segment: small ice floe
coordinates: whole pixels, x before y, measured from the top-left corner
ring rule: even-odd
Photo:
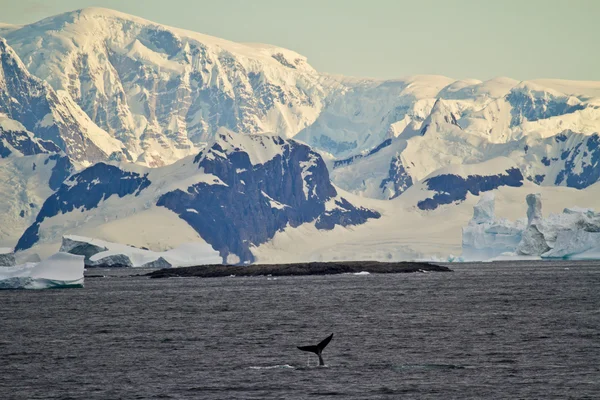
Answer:
[[[58,253],[38,263],[28,263],[11,267],[6,267],[0,268],[0,289],[38,289],[83,287],[84,279],[84,257],[65,253]]]
[[[360,271],[362,272],[353,273],[353,275],[358,275],[356,276],[365,275],[370,275],[370,272],[364,271]]]
[[[262,370],[281,369],[296,369],[293,366],[286,364],[283,365],[263,366],[250,366],[249,369],[258,370]]]

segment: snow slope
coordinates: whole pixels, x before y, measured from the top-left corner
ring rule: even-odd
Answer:
[[[252,249],[256,257],[256,262],[266,263],[308,261],[352,260],[378,260],[382,261],[399,260],[430,259],[447,261],[458,259],[462,252],[462,228],[467,225],[472,217],[473,209],[480,197],[468,193],[466,200],[456,204],[442,205],[434,210],[424,211],[420,210],[409,196],[402,196],[390,201],[358,198],[339,189],[338,192],[350,201],[380,212],[383,216],[358,226],[336,228],[330,231],[318,231],[310,224],[304,224],[294,229],[288,228],[276,234],[272,240]],[[541,192],[545,213],[560,213],[566,207],[577,205],[584,208],[597,206],[600,193],[600,184],[596,184],[583,190],[563,187],[540,187],[526,180],[521,187],[502,186],[494,190],[496,198],[496,217],[514,220],[525,217],[527,209],[525,198],[530,193]]]
[[[72,172],[73,166],[70,160],[64,155],[43,153],[27,156],[13,156],[6,158],[0,158],[0,246],[14,247],[18,239],[23,232],[35,219],[45,200],[61,185],[63,180]]]
[[[345,226],[361,224],[372,218],[379,218],[378,212],[355,206],[339,195],[330,182],[327,169],[321,157],[307,146],[294,141],[266,135],[240,136],[222,129],[207,148],[194,157],[190,156],[168,166],[157,168],[148,168],[133,164],[116,164],[98,163],[73,175],[63,182],[59,189],[47,198],[34,220],[19,239],[15,249],[45,253],[54,251],[64,234],[73,234],[147,247],[155,251],[165,250],[189,241],[210,243],[221,255],[223,262],[252,262],[254,257],[250,250],[251,246],[268,241],[274,234],[288,226],[294,227],[306,222],[313,222],[317,230],[332,230],[337,225]]]

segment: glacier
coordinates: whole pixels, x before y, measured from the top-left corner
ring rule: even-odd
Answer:
[[[600,254],[600,213],[596,213],[593,209],[574,207],[564,209],[562,213],[553,213],[544,218],[542,212],[542,200],[540,194],[530,194],[526,196],[527,210],[527,218],[512,221],[494,216],[495,195],[492,191],[483,195],[474,207],[473,217],[462,231],[462,258],[467,261],[482,261],[505,258],[580,259],[597,259]]]
[[[67,288],[81,288],[84,284],[84,268],[83,257],[64,253],[57,253],[38,263],[29,263],[8,267],[0,267],[0,289],[44,289]]]

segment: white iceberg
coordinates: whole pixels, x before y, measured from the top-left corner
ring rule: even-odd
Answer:
[[[527,216],[527,223],[523,220],[512,222],[505,219],[498,219],[494,217],[494,198],[492,193],[486,193],[474,208],[474,216],[467,226],[463,228],[463,256],[464,260],[481,261],[495,259],[528,259],[535,258],[558,259],[600,259],[600,214],[591,209],[580,208],[576,207],[564,209],[561,214],[552,214],[545,219],[542,214],[541,196],[537,194],[529,194],[526,199],[528,205]]]
[[[60,250],[62,252],[85,256],[85,267],[130,267],[153,268],[162,268],[217,264],[222,264],[222,256],[207,243],[186,243],[168,251],[158,252],[106,241],[73,235],[63,236],[63,240]]]
[[[84,281],[84,266],[83,257],[64,253],[58,253],[38,263],[28,263],[11,267],[6,267],[0,268],[0,289],[38,289],[61,288],[83,287]]]
[[[505,254],[514,252],[521,240],[522,232],[525,226],[523,221],[512,222],[505,219],[500,219],[495,217],[495,198],[493,192],[486,192],[474,208],[473,218],[469,223],[462,231],[462,259],[466,261],[482,260],[486,260],[498,257]]]

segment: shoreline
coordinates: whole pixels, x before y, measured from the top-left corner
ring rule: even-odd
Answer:
[[[154,279],[177,277],[193,277],[210,278],[236,276],[244,277],[257,276],[295,276],[318,275],[329,275],[364,272],[381,274],[382,273],[405,273],[428,272],[453,272],[450,268],[432,263],[422,262],[400,262],[350,261],[348,262],[318,262],[283,264],[259,264],[246,266],[212,265],[172,268],[161,269],[144,275]]]

